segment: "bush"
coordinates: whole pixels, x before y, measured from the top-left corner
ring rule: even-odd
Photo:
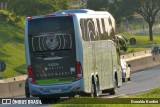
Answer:
[[[20,21],[20,17],[14,15],[14,14],[4,10],[0,10],[0,22],[5,22],[11,24],[15,24],[19,22]]]

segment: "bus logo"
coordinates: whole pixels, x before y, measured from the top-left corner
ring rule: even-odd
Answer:
[[[46,41],[46,45],[49,49],[54,50],[58,45],[57,35],[48,35]]]

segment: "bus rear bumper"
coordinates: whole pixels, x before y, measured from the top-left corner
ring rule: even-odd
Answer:
[[[82,79],[71,83],[65,84],[49,85],[41,85],[33,84],[29,83],[30,94],[34,97],[56,97],[54,98],[59,97],[68,97],[68,96],[70,97],[75,95],[80,94],[84,91],[84,88],[82,84],[83,84]]]

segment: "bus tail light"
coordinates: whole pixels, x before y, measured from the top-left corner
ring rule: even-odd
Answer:
[[[57,16],[55,14],[47,14],[46,17],[50,17]]]
[[[80,62],[76,62],[76,70],[75,77],[75,81],[81,79],[83,75],[82,74],[82,67]]]
[[[31,19],[32,21],[32,17],[28,17],[29,22]]]
[[[36,82],[33,76],[33,72],[32,67],[30,64],[28,67],[28,78],[32,78],[32,82],[31,83],[35,84]]]
[[[74,16],[72,14],[68,14],[69,18],[70,17]]]

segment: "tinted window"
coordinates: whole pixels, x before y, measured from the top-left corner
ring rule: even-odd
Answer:
[[[95,17],[95,21],[93,20],[94,18],[89,18],[87,19],[80,19],[80,25],[82,33],[82,37],[84,41],[93,41],[102,40],[106,40],[111,39],[109,40],[114,40],[115,34],[114,27],[113,29],[112,23],[110,18],[110,20],[106,20],[104,18],[98,19],[100,18],[96,18]],[[109,24],[107,26],[105,22],[105,21]],[[110,30],[109,32],[107,31]],[[96,26],[98,27],[95,27]]]
[[[72,49],[74,44],[74,32],[73,21],[72,17],[68,17],[69,16],[65,17],[56,17],[42,18],[36,19],[29,21],[29,38],[30,50],[34,52],[50,51],[57,50]]]

